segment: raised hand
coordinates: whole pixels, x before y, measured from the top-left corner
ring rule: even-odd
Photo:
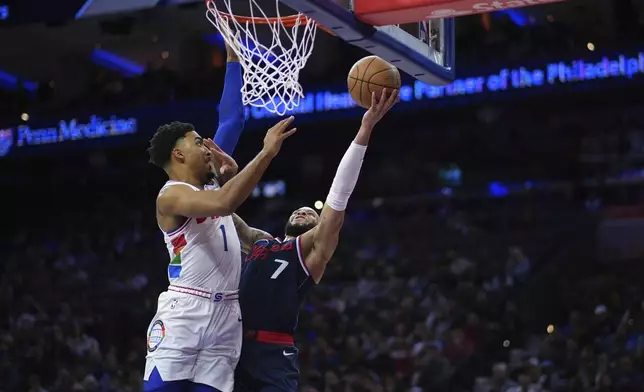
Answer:
[[[235,51],[227,42],[226,44],[227,62],[239,62],[239,59]],[[238,39],[236,35],[235,39]]]
[[[239,168],[236,162],[232,157],[226,154],[212,139],[208,138],[204,140],[204,144],[206,148],[208,148],[211,154],[213,167],[214,170],[219,170],[219,174],[228,178],[231,178],[237,174]]]
[[[290,136],[295,133],[297,129],[293,128],[287,131],[287,130],[294,120],[294,116],[291,116],[278,122],[276,125],[269,129],[264,139],[264,151],[272,156],[276,156],[280,149],[283,141]]]
[[[371,106],[370,107],[363,117],[362,124],[364,127],[373,128],[384,116],[399,100],[399,90],[393,90],[389,95],[387,89],[383,88],[380,98],[376,96],[375,92],[372,92]]]

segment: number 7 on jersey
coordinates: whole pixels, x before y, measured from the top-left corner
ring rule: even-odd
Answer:
[[[286,268],[289,264],[289,262],[284,260],[276,259],[275,258],[274,262],[280,264],[277,268],[275,272],[272,274],[271,279],[276,279]]]

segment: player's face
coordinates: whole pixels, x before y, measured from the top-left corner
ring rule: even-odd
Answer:
[[[296,237],[314,228],[318,223],[320,218],[316,211],[308,207],[303,207],[294,211],[291,216],[290,216],[285,229],[285,235],[292,237]]]
[[[186,134],[178,147],[183,155],[184,163],[190,167],[198,176],[206,181],[207,177],[210,172],[210,167],[211,155],[209,150],[204,146],[203,139],[196,131],[191,131]]]

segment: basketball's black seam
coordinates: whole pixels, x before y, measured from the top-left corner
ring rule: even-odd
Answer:
[[[364,100],[363,93],[364,81],[365,83],[364,77],[368,71],[368,70],[370,66],[377,58],[375,55],[366,66],[365,69],[364,74],[362,75],[360,93],[361,91],[361,100]],[[368,92],[369,96],[368,98],[368,102],[371,103],[371,99],[372,93],[368,83],[367,88],[368,86]]]
[[[358,82],[358,79],[353,78],[349,78],[349,80],[352,80],[356,82],[351,86],[351,88],[349,89],[349,93],[352,93],[356,86]]]
[[[370,76],[369,80],[367,80],[367,83],[376,85],[380,86],[382,85],[378,85],[380,84],[372,83],[371,80],[372,78],[378,74],[381,73],[389,71],[391,71],[391,68],[387,68],[374,73]],[[386,86],[382,86],[383,87],[388,87]],[[390,86],[389,88],[391,88]]]
[[[374,56],[371,60],[366,66],[365,71],[365,75],[368,70],[371,64],[375,61],[377,57]]]
[[[388,86],[377,83],[369,82],[368,83],[373,85],[376,86],[386,88],[393,88],[390,86]],[[365,82],[364,80],[356,78],[349,76],[349,79],[352,79],[358,81]]]
[[[351,94],[357,85],[359,79],[355,78],[354,78],[349,75],[348,79],[352,80],[356,80],[355,81],[354,85],[350,88],[349,93]],[[356,73],[359,74],[359,66],[360,65],[356,64]]]

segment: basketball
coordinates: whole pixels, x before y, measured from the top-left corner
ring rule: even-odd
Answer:
[[[371,105],[371,97],[373,91],[379,97],[383,88],[390,90],[401,88],[401,79],[398,69],[384,60],[377,56],[369,56],[363,58],[354,64],[350,71],[347,79],[349,92],[356,103],[363,107],[368,109]]]

